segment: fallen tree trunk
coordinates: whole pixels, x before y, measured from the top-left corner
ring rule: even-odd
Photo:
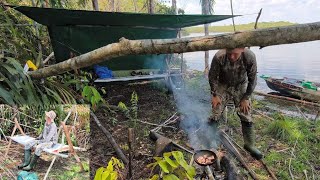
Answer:
[[[258,46],[263,47],[282,44],[287,44],[310,41],[320,40],[320,22],[304,24],[282,27],[261,29],[220,35],[174,39],[158,39],[136,40],[130,40],[123,38],[121,38],[119,43],[113,43],[84,54],[36,71],[30,72],[29,75],[34,78],[42,78],[63,73],[75,69],[77,69],[89,66],[118,57],[130,55],[154,54],[180,53],[185,52],[202,51],[227,48]]]

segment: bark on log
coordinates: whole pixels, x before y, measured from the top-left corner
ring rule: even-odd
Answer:
[[[227,48],[260,46],[263,47],[274,45],[295,43],[320,40],[320,22],[312,23],[289,26],[272,28],[260,29],[241,32],[210,36],[174,39],[157,39],[135,40],[130,40],[123,38],[121,38],[119,43],[113,43],[84,54],[36,71],[29,72],[29,75],[34,78],[43,78],[63,73],[75,69],[86,67],[118,57],[130,55],[154,54],[180,53],[185,52],[202,51]]]

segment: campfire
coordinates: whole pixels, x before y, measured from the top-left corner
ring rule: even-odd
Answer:
[[[210,149],[199,150],[195,150],[191,147],[188,147],[193,150],[190,150],[185,148],[172,141],[172,140],[155,132],[151,131],[150,134],[150,138],[155,141],[156,141],[156,145],[155,156],[161,156],[161,154],[165,152],[170,151],[177,148],[182,149],[192,154],[192,159],[190,165],[196,166],[196,171],[197,173],[195,178],[201,180],[210,179],[208,180],[217,179],[237,179],[236,168],[225,154],[225,150],[221,149],[217,150],[212,148]]]

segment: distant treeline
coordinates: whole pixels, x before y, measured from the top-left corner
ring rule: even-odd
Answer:
[[[282,26],[294,25],[295,23],[288,22],[282,21],[278,21],[280,22],[262,22],[258,23],[258,27],[259,29],[262,28],[277,27]],[[209,32],[234,32],[233,25],[226,25],[224,26],[210,26],[209,28]],[[252,23],[235,25],[237,31],[241,31],[250,30],[254,29],[255,22]],[[198,26],[196,27],[192,27],[184,28],[184,30],[188,33],[204,33],[204,27],[202,26]]]

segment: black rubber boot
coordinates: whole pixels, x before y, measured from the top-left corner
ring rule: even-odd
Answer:
[[[29,150],[24,150],[24,160],[22,164],[18,165],[19,170],[20,169],[29,165],[30,161],[31,151],[31,149],[27,149]]]
[[[39,156],[36,155],[35,154],[31,160],[30,164],[22,169],[28,171],[29,171],[33,169],[36,164],[38,159],[39,159]]]
[[[258,160],[262,159],[263,157],[262,153],[256,148],[254,144],[255,144],[255,136],[253,127],[253,123],[251,122],[249,122],[241,121],[242,126],[242,130],[244,143],[244,147],[251,155],[253,157]]]

